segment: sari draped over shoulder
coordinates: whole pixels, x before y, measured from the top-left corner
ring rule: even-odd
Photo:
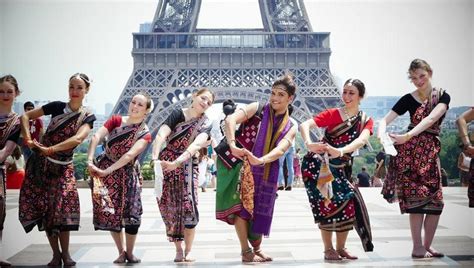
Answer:
[[[15,113],[11,113],[4,117],[0,117],[0,149],[3,149],[6,145],[7,141],[14,135],[19,135],[20,129],[20,124],[19,115]],[[6,171],[4,163],[0,163],[0,231],[3,231],[4,223],[6,215]]]
[[[141,216],[143,212],[141,199],[142,185],[143,178],[140,171],[140,165],[137,158],[106,176],[101,178],[93,178],[92,183],[93,218],[94,228],[98,230],[120,231],[123,227],[132,226],[139,227],[141,223]],[[97,157],[96,162],[97,167],[104,170],[116,162],[133,147],[135,143],[149,133],[148,127],[143,123],[136,123],[138,124],[127,125],[114,128],[109,135],[105,145],[105,151]]]
[[[279,161],[274,161],[263,166],[257,166],[247,167],[242,170],[242,163],[230,168],[219,157],[217,164],[218,168],[217,181],[216,206],[216,218],[233,225],[236,215],[250,222],[249,238],[258,239],[261,235],[268,236],[270,232],[276,196],[279,165]],[[255,156],[260,157],[266,154],[276,147],[277,145],[289,131],[293,125],[289,118],[288,112],[281,116],[276,116],[268,103],[262,109],[240,127],[239,133],[236,137],[237,142],[242,147],[252,151]],[[249,208],[254,208],[251,212]]]
[[[349,180],[352,174],[352,159],[351,155],[346,154],[341,157],[335,158],[329,160],[329,170],[332,174],[334,178],[330,183],[330,189],[332,189],[332,194],[329,200],[318,189],[318,181],[320,178],[322,164],[324,159],[319,155],[310,152],[304,156],[301,167],[303,179],[315,222],[319,224],[319,228],[326,231],[343,232],[351,230],[355,227],[360,237],[365,251],[373,251],[373,247],[371,233],[369,217],[362,196],[357,188],[353,187]],[[368,119],[361,110],[358,114],[344,121],[331,129],[326,129],[324,141],[330,145],[337,148],[342,148],[359,137]]]
[[[184,240],[184,228],[193,228],[199,223],[198,200],[197,190],[198,186],[198,164],[196,158],[192,157],[188,160],[183,162],[181,166],[172,171],[163,171],[164,180],[163,181],[163,192],[161,198],[157,200],[161,215],[166,227],[166,233],[169,241],[180,241]],[[208,123],[208,117],[204,116],[179,123],[175,127],[168,138],[166,147],[161,151],[159,159],[163,161],[174,161],[183,153],[194,140],[198,134],[205,131]]]
[[[73,156],[74,147],[67,150],[54,153],[47,157],[35,151],[27,161],[25,172],[25,178],[20,191],[19,204],[19,219],[25,230],[28,234],[37,224],[39,231],[45,231],[50,235],[55,235],[62,231],[75,231],[79,229],[80,215],[80,209],[79,198],[74,175]],[[66,108],[62,114],[53,117],[42,139],[42,143],[47,147],[60,143],[74,136],[87,119],[95,116],[84,108],[74,111]]]
[[[403,144],[395,145],[398,152],[397,156],[390,158],[386,180],[384,182],[382,193],[387,201],[392,202],[399,202],[401,213],[415,213],[440,215],[444,206],[442,193],[440,164],[438,155],[441,149],[441,145],[439,137],[441,123],[444,117],[443,116],[429,128]],[[410,118],[409,130],[413,128],[429,115],[439,101],[440,96],[443,94],[443,90],[433,89],[431,97],[422,104]]]

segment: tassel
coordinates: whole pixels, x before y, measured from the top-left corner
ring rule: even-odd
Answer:
[[[327,153],[326,153],[322,162],[321,165],[319,176],[317,183],[317,189],[320,191],[324,198],[324,204],[326,207],[331,203],[331,199],[333,196],[332,186],[332,182],[334,179],[334,177],[329,168],[329,161]]]

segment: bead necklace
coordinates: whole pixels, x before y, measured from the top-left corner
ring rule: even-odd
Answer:
[[[351,126],[352,122],[353,121],[357,118],[354,116],[350,116],[348,111],[346,107],[344,107],[346,106],[342,107],[342,109],[346,118],[347,122],[347,126]]]

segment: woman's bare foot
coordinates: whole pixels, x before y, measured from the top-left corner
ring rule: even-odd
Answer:
[[[242,262],[245,263],[261,262],[265,262],[265,260],[255,254],[254,253],[251,248],[241,252],[242,260]]]
[[[131,253],[126,252],[128,253],[126,253],[126,258],[129,264],[130,263],[140,263],[141,261],[142,260],[138,258]]]
[[[62,252],[64,253],[61,253],[63,264],[64,262],[64,266],[75,266],[76,264],[77,263],[73,260],[68,252],[66,253]]]
[[[176,251],[176,255],[174,261],[175,262],[183,262],[184,260],[184,254],[182,250],[178,250]]]
[[[341,248],[343,249],[338,249],[337,252],[341,257],[351,260],[355,260],[359,258],[358,257],[354,255],[351,254],[347,249],[348,248]]]
[[[118,257],[118,258],[113,261],[113,263],[118,264],[122,264],[126,262],[126,252],[124,251],[122,251]]]
[[[433,257],[430,252],[428,252],[425,248],[421,247],[419,248],[414,248],[412,252],[412,258],[417,259],[426,259],[431,258]]]
[[[341,261],[342,259],[342,258],[339,254],[334,248],[331,248],[324,251],[324,260],[329,261]]]
[[[439,252],[433,248],[431,246],[429,249],[425,249],[434,257],[439,258],[443,258],[445,256],[444,253]]]
[[[53,254],[53,258],[52,259],[47,265],[48,266],[61,266],[62,264],[62,259],[61,254]]]
[[[254,247],[254,253],[265,261],[273,261],[272,257],[269,256],[264,253],[263,252],[260,248],[256,249]]]
[[[187,262],[195,262],[195,258],[193,258],[191,252],[185,252],[184,257],[184,261]]]

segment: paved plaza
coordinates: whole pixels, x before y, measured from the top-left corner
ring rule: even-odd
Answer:
[[[460,265],[474,267],[474,209],[467,208],[467,188],[451,187],[444,189],[445,205],[433,246],[447,255],[442,259],[414,260],[410,257],[411,243],[408,216],[399,214],[398,205],[387,203],[380,195],[380,188],[366,188],[362,191],[369,212],[375,248],[373,252],[365,253],[355,231],[350,232],[347,244],[349,250],[359,256],[359,260],[331,263],[323,261],[323,246],[318,228],[313,222],[306,194],[303,188],[295,188],[291,191],[279,191],[270,238],[264,240],[262,248],[274,258],[274,262],[254,265],[288,267],[298,266],[313,267],[357,266],[363,267],[454,266]],[[174,246],[166,240],[164,225],[154,198],[152,189],[144,189],[143,195],[144,211],[142,225],[138,235],[135,254],[143,261],[136,266],[161,267],[190,266],[207,267],[236,267],[247,266],[240,262],[240,247],[233,227],[215,220],[215,192],[211,189],[199,195],[200,222],[197,229],[193,253],[197,261],[191,264],[173,264]],[[51,259],[51,252],[45,234],[35,230],[28,234],[24,232],[18,220],[18,190],[7,190],[7,217],[5,223],[3,246],[4,256],[16,266],[43,266]],[[84,188],[79,190],[81,203],[81,231],[71,233],[71,255],[78,263],[77,267],[113,267],[112,261],[118,256],[109,232],[94,231],[92,223],[92,208],[90,190]]]

